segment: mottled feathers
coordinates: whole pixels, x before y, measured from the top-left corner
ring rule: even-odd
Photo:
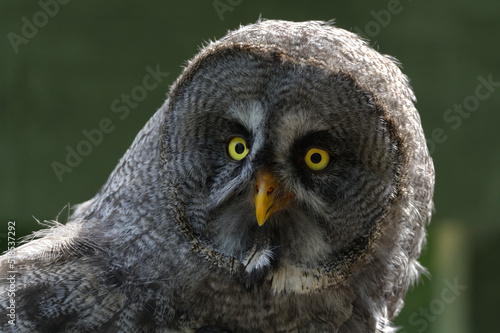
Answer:
[[[171,87],[167,100],[138,135],[96,197],[78,206],[67,225],[54,225],[17,249],[16,327],[5,324],[1,331],[37,332],[392,332],[391,320],[400,312],[407,289],[423,270],[417,260],[425,239],[425,227],[431,218],[434,172],[409,83],[393,60],[375,51],[356,35],[323,22],[312,21],[299,23],[269,20],[245,26],[202,48]],[[0,315],[6,319],[8,298],[2,294]],[[6,255],[1,258],[1,277],[7,276]]]

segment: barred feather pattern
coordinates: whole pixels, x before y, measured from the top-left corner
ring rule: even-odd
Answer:
[[[0,328],[4,332],[394,332],[391,321],[400,312],[407,289],[425,270],[418,262],[433,208],[434,171],[408,80],[391,57],[379,54],[354,34],[333,26],[331,22],[310,21],[298,23],[273,20],[262,20],[230,32],[218,41],[207,43],[185,68],[171,88],[165,103],[146,124],[95,197],[77,207],[66,225],[53,222],[16,250],[16,326],[3,322],[9,313],[9,254],[0,257],[1,288]],[[261,228],[256,223],[253,199],[258,171],[267,169],[279,182],[278,199],[292,193],[285,207],[273,213]],[[314,173],[303,164],[304,151],[317,146],[329,152],[332,161],[324,171]],[[235,135],[245,138],[249,153],[243,160],[236,162],[227,155],[227,141]]]

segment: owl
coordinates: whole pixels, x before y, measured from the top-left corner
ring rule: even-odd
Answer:
[[[393,58],[379,54],[353,33],[334,27],[331,22],[310,21],[299,23],[275,20],[258,20],[204,46],[186,66],[169,91],[166,102],[146,124],[95,197],[77,207],[66,225],[54,222],[15,251],[0,258],[3,290],[0,312],[3,332],[361,332],[392,332],[391,320],[400,312],[407,289],[425,269],[418,262],[433,208],[434,171],[410,85]],[[8,262],[15,257],[14,289]]]

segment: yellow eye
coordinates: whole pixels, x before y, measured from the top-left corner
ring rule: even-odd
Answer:
[[[307,152],[304,159],[305,163],[309,169],[310,169],[314,171],[320,171],[324,169],[328,166],[330,159],[330,154],[326,151],[322,149],[316,148],[310,148]]]
[[[241,137],[237,136],[231,139],[228,145],[228,155],[233,159],[237,161],[239,161],[243,159],[249,152],[248,148],[247,148],[245,140]]]

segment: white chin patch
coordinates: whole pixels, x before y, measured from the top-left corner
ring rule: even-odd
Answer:
[[[301,294],[314,292],[315,291],[329,286],[327,279],[316,269],[306,269],[291,265],[283,267],[281,267],[271,276],[266,279],[271,281],[271,287],[274,293],[301,293]]]
[[[271,264],[272,258],[273,260],[274,253],[271,248],[266,247],[258,249],[254,247],[244,259],[241,263],[245,266],[245,270],[247,273],[251,273],[255,271],[267,269]]]
[[[245,272],[250,275],[258,275],[263,274],[261,277],[270,282],[271,289],[275,294],[284,293],[290,293],[307,294],[330,286],[336,283],[330,280],[329,277],[321,273],[319,269],[300,267],[288,264],[277,268],[276,270],[271,270],[272,274],[268,271],[271,267],[275,254],[272,247],[266,245],[260,248],[255,245],[242,261],[245,268]]]

